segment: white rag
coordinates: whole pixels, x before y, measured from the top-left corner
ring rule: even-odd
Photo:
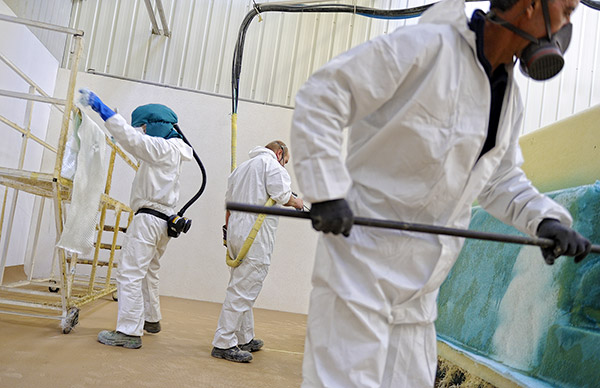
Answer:
[[[63,231],[57,246],[71,252],[86,256],[90,255],[93,249],[101,195],[105,189],[106,165],[106,145],[104,132],[82,111],[82,122],[76,133],[80,141],[80,146],[77,158],[77,165],[73,181],[72,197]]]

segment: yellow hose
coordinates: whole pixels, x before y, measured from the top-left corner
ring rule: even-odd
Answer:
[[[234,268],[240,265],[244,259],[253,243],[256,236],[267,214],[262,214],[262,213],[258,215],[254,225],[253,226],[240,251],[235,259],[232,259],[229,254],[229,250],[227,248],[226,257],[226,264],[229,266]],[[270,197],[264,206],[273,206],[276,202]]]

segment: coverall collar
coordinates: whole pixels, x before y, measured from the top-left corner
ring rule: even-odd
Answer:
[[[265,147],[261,146],[257,146],[255,147],[249,151],[249,158],[253,158],[260,155],[261,154],[268,154],[274,158],[276,161],[277,159],[276,153],[271,150]]]
[[[485,14],[479,9],[474,11],[470,22],[469,23],[469,27],[476,35],[476,46],[477,56],[480,62],[484,68],[488,77],[491,77],[492,67],[489,61],[485,56],[484,49],[484,36],[485,18]]]
[[[470,45],[474,52],[476,51],[476,44],[475,33],[469,28],[468,23],[469,21],[465,13],[465,0],[442,0],[424,12],[419,20],[419,24],[425,23],[451,25],[457,30]]]

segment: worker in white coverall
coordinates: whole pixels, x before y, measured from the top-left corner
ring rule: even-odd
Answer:
[[[213,342],[212,356],[235,362],[249,362],[252,358],[251,352],[259,350],[264,344],[262,340],[254,337],[254,322],[252,308],[258,296],[269,268],[275,240],[275,234],[279,221],[277,216],[266,216],[246,256],[238,267],[231,268],[229,282]],[[249,152],[250,159],[239,165],[229,176],[225,201],[239,202],[263,206],[271,198],[278,205],[289,206],[303,210],[303,200],[292,194],[290,177],[284,166],[288,163],[290,156],[289,148],[281,141],[274,141],[263,147],[256,147]],[[255,223],[258,215],[249,213],[226,211],[226,241],[230,257],[236,258]]]
[[[167,234],[167,222],[165,218],[176,213],[175,207],[179,198],[180,185],[179,181],[182,162],[191,160],[193,156],[193,149],[183,141],[181,136],[172,125],[177,123],[177,115],[169,108],[160,104],[149,104],[138,107],[132,113],[132,125],[128,124],[124,118],[110,109],[92,92],[82,88],[80,101],[84,106],[88,105],[102,116],[106,127],[119,145],[139,160],[139,166],[132,184],[130,199],[130,207],[136,213],[127,230],[117,271],[118,317],[115,331],[103,330],[98,335],[98,341],[104,344],[129,348],[140,348],[142,344],[141,338],[144,330],[150,333],[158,333],[161,329],[160,323],[161,317],[159,298],[159,277],[160,259],[164,253],[170,238]]]
[[[318,243],[312,283],[303,368],[303,387],[432,387],[436,369],[436,340],[434,324],[437,314],[436,297],[463,244],[462,238],[356,226],[351,230],[353,215],[458,228],[469,227],[471,205],[475,200],[493,216],[527,234],[553,239],[556,245],[541,252],[549,265],[562,253],[582,260],[592,247],[589,241],[570,228],[573,219],[565,209],[538,192],[520,169],[522,158],[518,142],[524,109],[513,76],[514,56],[520,59],[530,76],[542,79],[560,70],[540,65],[525,49],[540,54],[535,44],[509,28],[513,26],[539,39],[546,36],[543,7],[547,7],[553,38],[562,39],[578,0],[492,0],[490,15],[477,10],[469,21],[465,15],[464,0],[442,0],[423,14],[418,25],[399,28],[338,56],[310,77],[297,94],[291,134],[295,171],[306,200],[312,202],[311,217],[314,229],[333,233],[322,235]],[[344,128],[348,127],[348,153],[345,162],[340,158]],[[555,60],[564,50],[564,45],[549,51]]]

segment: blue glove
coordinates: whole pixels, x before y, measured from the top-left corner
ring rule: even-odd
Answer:
[[[100,114],[101,118],[105,121],[114,115],[115,115],[115,112],[103,103],[97,95],[87,88],[79,89],[80,95],[79,103],[84,106],[89,106],[95,111]]]
[[[562,255],[573,256],[576,264],[584,259],[591,250],[591,242],[574,230],[562,224],[557,219],[546,218],[539,224],[537,233],[538,237],[548,238],[554,240],[555,246],[548,248],[542,248],[542,253],[547,264],[552,265],[557,257]]]
[[[351,227],[352,227],[354,218],[352,211],[345,199],[338,199],[323,202],[313,203],[310,212],[310,216],[312,221],[312,225],[315,230],[322,231],[325,233],[342,234],[347,237],[349,236]]]

